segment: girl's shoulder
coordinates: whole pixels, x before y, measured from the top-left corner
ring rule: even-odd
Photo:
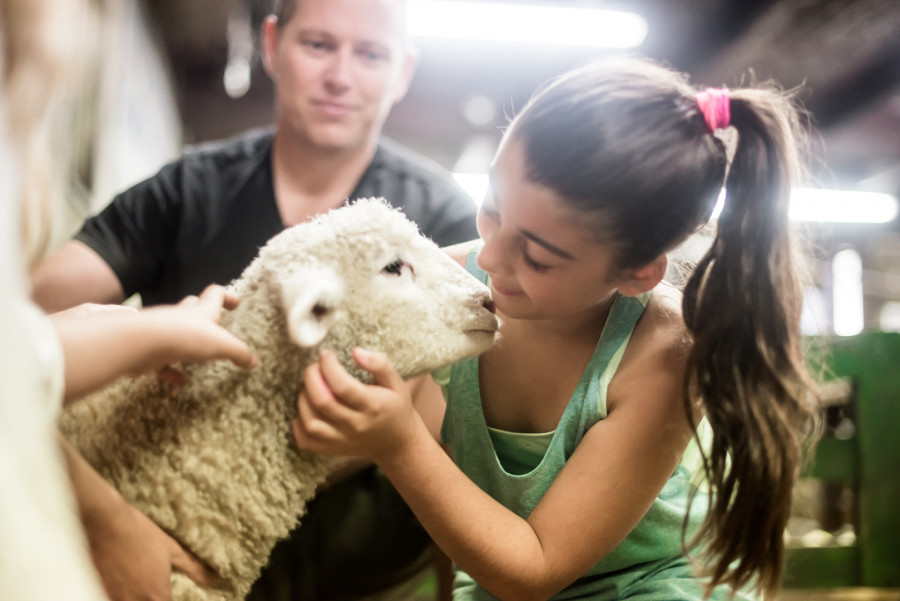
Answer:
[[[682,315],[682,307],[683,295],[678,288],[662,280],[653,290],[643,316],[637,327],[646,330],[650,330],[662,335],[666,334],[675,336],[679,340],[686,340],[686,330]]]
[[[653,290],[643,314],[636,325],[617,372],[610,385],[610,410],[616,399],[624,399],[631,396],[631,391],[645,388],[647,384],[654,383],[658,390],[668,389],[679,396],[690,344],[690,339],[682,317],[680,291],[670,284],[661,283]],[[644,383],[636,388],[633,386],[636,382]]]

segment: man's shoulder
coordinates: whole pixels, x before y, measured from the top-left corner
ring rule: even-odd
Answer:
[[[270,172],[267,168],[273,135],[268,128],[245,131],[230,138],[186,146],[180,157],[165,165],[154,175],[130,187],[117,195],[111,203],[118,207],[128,207],[128,211],[142,210],[150,206],[164,206],[168,209],[180,205],[193,205],[201,207],[205,211],[217,211],[231,200],[243,198],[248,190],[255,196],[260,190],[264,192],[270,188],[265,179]],[[215,199],[216,203],[209,203],[209,199]]]
[[[265,127],[246,131],[227,138],[186,145],[180,157],[164,166],[160,170],[149,182],[152,186],[164,181],[182,191],[189,191],[202,197],[207,196],[207,192],[220,195],[225,191],[234,191],[240,189],[249,181],[255,181],[257,174],[267,172],[265,168],[270,158],[272,142],[274,134],[271,128]]]
[[[382,138],[379,142],[374,159],[355,192],[355,197],[378,196],[386,198],[391,204],[403,210],[410,219],[418,224],[423,233],[442,246],[476,238],[475,217],[477,208],[471,197],[456,181],[448,169],[429,159],[391,140]]]
[[[451,172],[433,160],[418,153],[389,138],[382,137],[379,141],[375,157],[373,161],[373,167],[378,170],[389,173],[399,178],[418,180],[424,185],[433,186],[455,186]]]
[[[186,146],[180,160],[185,163],[213,163],[219,166],[243,163],[248,160],[252,161],[266,156],[270,153],[275,130],[270,125],[246,131],[227,138],[208,141]]]

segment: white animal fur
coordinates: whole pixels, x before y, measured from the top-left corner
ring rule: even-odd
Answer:
[[[60,428],[86,459],[131,502],[210,566],[223,578],[217,589],[202,589],[181,574],[172,575],[175,601],[233,601],[242,599],[266,562],[274,544],[296,525],[316,487],[327,475],[333,460],[297,450],[289,424],[295,415],[303,368],[316,359],[320,348],[331,348],[354,375],[364,377],[349,355],[354,345],[384,351],[404,377],[414,376],[486,350],[493,343],[498,323],[491,310],[488,290],[418,232],[416,226],[380,200],[367,199],[289,229],[272,239],[232,287],[241,299],[240,307],[222,317],[224,326],[249,344],[261,361],[249,372],[222,361],[184,368],[188,382],[180,388],[151,375],[120,380],[111,387],[70,407],[60,418]]]

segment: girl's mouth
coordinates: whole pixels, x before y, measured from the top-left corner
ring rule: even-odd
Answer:
[[[503,296],[508,296],[510,297],[515,296],[519,296],[523,294],[523,292],[504,288],[491,281],[491,287],[493,291]]]

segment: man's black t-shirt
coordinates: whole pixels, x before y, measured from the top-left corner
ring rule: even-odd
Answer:
[[[100,214],[87,220],[76,238],[94,250],[111,266],[127,297],[139,292],[145,305],[176,302],[190,294],[199,294],[209,283],[227,284],[239,276],[265,243],[284,228],[275,201],[271,161],[272,133],[269,129],[249,133],[229,141],[204,145],[189,151],[180,159],[165,166],[154,176],[121,193]],[[381,140],[373,159],[348,200],[379,195],[404,212],[428,236],[441,246],[478,238],[474,225],[475,203],[438,166],[416,156],[393,142]]]
[[[275,201],[271,161],[273,133],[267,129],[245,134],[223,143],[211,143],[194,148],[150,178],[121,193],[98,216],[88,219],[76,238],[97,252],[115,272],[127,297],[139,292],[145,305],[176,302],[190,294],[199,294],[209,283],[227,284],[239,276],[269,239],[284,229]],[[338,601],[354,599],[401,583],[427,565],[429,538],[398,494],[379,470],[370,468],[319,494],[308,506],[300,528],[275,548],[269,563],[247,598],[254,600],[281,601],[300,599]],[[349,199],[380,196],[402,211],[428,236],[442,246],[477,238],[475,223],[476,205],[439,167],[386,140],[379,143],[373,159]]]

